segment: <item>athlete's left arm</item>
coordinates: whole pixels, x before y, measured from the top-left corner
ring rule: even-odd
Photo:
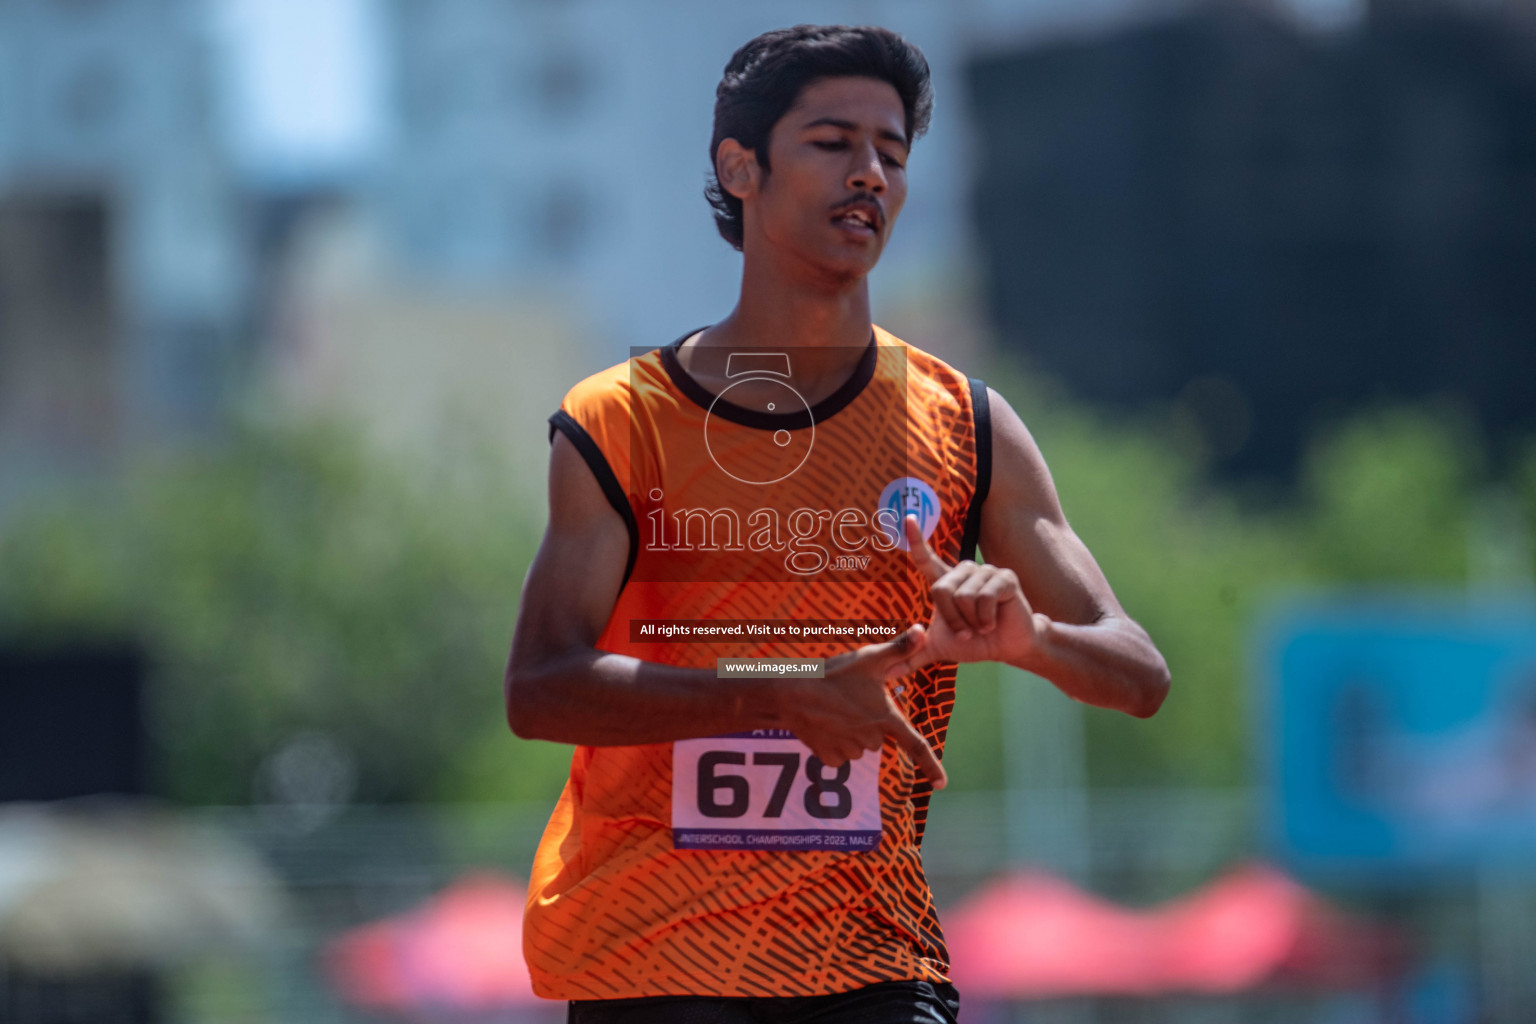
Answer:
[[[1067,523],[1044,459],[1020,417],[1000,395],[989,389],[993,436],[992,485],[983,507],[979,543],[987,564],[963,561],[951,567],[938,558],[923,540],[913,516],[905,524],[913,559],[931,584],[935,607],[923,660],[970,662],[987,660],[1004,661],[1045,678],[1075,700],[1148,718],[1160,708],[1171,682],[1166,664],[1145,630],[1125,613],[1091,553]]]

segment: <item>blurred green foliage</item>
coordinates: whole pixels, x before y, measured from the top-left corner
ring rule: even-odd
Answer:
[[[152,723],[166,795],[190,803],[241,803],[263,798],[263,766],[296,737],[322,735],[356,767],[352,800],[365,801],[552,801],[568,764],[569,748],[514,740],[504,724],[499,683],[522,579],[543,526],[543,513],[492,454],[458,452],[433,461],[388,457],[340,427],[246,424],[217,446],[137,460],[118,479],[41,496],[10,510],[0,528],[0,640],[39,645],[134,637],[145,645],[154,663]],[[1501,479],[1491,473],[1476,440],[1454,415],[1431,408],[1395,408],[1357,414],[1318,435],[1293,496],[1262,501],[1211,483],[1199,449],[1162,422],[1113,423],[1005,369],[989,378],[1023,415],[1046,454],[1069,518],[1099,560],[1126,609],[1147,627],[1171,664],[1175,687],[1161,714],[1145,722],[1106,712],[1087,712],[1090,778],[1101,785],[1226,785],[1244,782],[1251,766],[1246,643],[1256,617],[1279,590],[1347,584],[1464,587],[1469,580],[1469,537],[1481,493],[1497,483],[1528,523],[1536,518],[1536,443]],[[947,756],[957,786],[1000,787],[1003,757],[996,673],[986,666],[966,666]]]
[[[1248,643],[1256,622],[1278,596],[1306,588],[1467,588],[1480,504],[1491,495],[1514,492],[1520,512],[1516,532],[1529,539],[1536,523],[1536,442],[1507,473],[1494,474],[1474,434],[1454,409],[1431,405],[1363,409],[1318,431],[1310,447],[1293,493],[1256,496],[1241,488],[1215,485],[1203,460],[1208,447],[1179,434],[1177,422],[1113,423],[1005,367],[992,369],[988,381],[1014,405],[1034,433],[1053,474],[1067,517],[1096,557],[1128,613],[1146,627],[1169,662],[1174,686],[1161,712],[1148,722],[1090,708],[1086,713],[1089,779],[1096,785],[1236,785],[1246,782],[1255,762]],[[997,673],[988,666],[965,666],[945,760],[955,780],[980,789],[1003,786]],[[1515,579],[1532,579],[1531,551],[1509,537],[1522,561]]]
[[[152,730],[164,792],[191,803],[244,803],[260,796],[261,765],[295,737],[319,735],[353,762],[354,799],[369,801],[533,798],[557,786],[570,752],[550,745],[515,744],[504,723],[499,682],[523,573],[532,557],[539,524],[492,456],[462,456],[429,465],[385,459],[336,426],[280,427],[246,425],[220,446],[137,462],[116,483],[52,495],[13,512],[0,535],[0,624],[9,641],[41,646],[134,636],[145,645],[153,662]]]

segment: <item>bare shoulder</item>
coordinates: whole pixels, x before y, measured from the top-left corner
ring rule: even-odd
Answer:
[[[595,642],[609,616],[623,584],[629,541],[625,523],[609,501],[586,459],[564,432],[554,434],[549,471],[549,523],[524,583],[509,665],[509,691],[517,669],[537,662],[543,657]]]
[[[1051,474],[1041,451],[1017,412],[1001,395],[989,387],[993,443],[992,485],[982,510],[980,548],[987,562],[1014,570],[1031,605],[1058,622],[1084,624],[1103,620],[1108,615],[1124,615],[1109,585],[1091,553],[1066,521]]]
[[[566,432],[558,430],[553,434],[548,475],[549,514],[548,529],[551,534],[581,533],[593,529],[615,528],[624,531],[623,520],[606,495],[588,455],[583,453]]]
[[[1064,523],[1065,519],[1049,469],[1035,439],[1013,406],[995,389],[987,387],[991,418],[993,467],[991,488],[984,509],[984,515],[995,509],[1005,509],[1014,514],[1022,512]]]

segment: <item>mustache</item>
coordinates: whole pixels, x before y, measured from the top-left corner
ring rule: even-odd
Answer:
[[[862,203],[873,205],[878,211],[882,224],[886,217],[883,204],[878,196],[871,192],[861,190],[848,198],[840,202],[833,207],[833,212],[836,213],[854,205]]]

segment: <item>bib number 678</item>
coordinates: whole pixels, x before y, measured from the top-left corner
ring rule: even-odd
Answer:
[[[746,752],[726,750],[702,752],[697,761],[697,803],[700,814],[712,818],[740,818],[748,813],[752,798],[750,781],[747,777],[722,771],[723,766],[745,766],[748,762]],[[853,808],[853,796],[847,785],[853,767],[847,762],[830,772],[818,757],[811,755],[805,758],[804,775],[809,785],[804,791],[802,801],[806,813],[817,819],[845,819]],[[782,816],[801,765],[801,754],[793,752],[758,752],[751,754],[752,765],[775,767],[778,773],[762,812],[763,818],[778,818]]]

